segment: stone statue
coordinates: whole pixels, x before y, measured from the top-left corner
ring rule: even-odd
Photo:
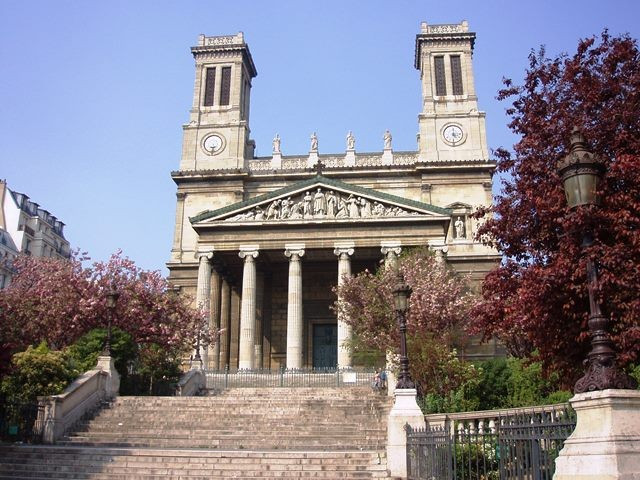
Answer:
[[[267,220],[274,219],[278,219],[279,217],[279,202],[280,201],[276,200],[272,202],[271,203],[267,209],[266,218]]]
[[[291,197],[286,198],[288,199],[283,199],[281,202],[281,207],[280,218],[282,219],[286,219],[290,217],[291,215],[291,206],[293,202],[291,201]]]
[[[312,151],[317,151],[318,149],[318,139],[315,131],[313,133],[310,138],[311,138],[311,142],[310,149]]]
[[[304,205],[302,201],[298,202],[295,202],[292,207],[290,217],[288,218],[293,219],[298,219],[302,218],[303,214]]]
[[[349,217],[352,218],[358,218],[360,215],[358,203],[359,203],[357,199],[351,195],[350,195],[347,200],[348,206],[349,206],[348,213]]]
[[[327,208],[327,215],[332,218],[336,216],[337,212],[338,199],[337,198],[333,191],[329,191],[327,197],[326,196]]]
[[[338,205],[338,209],[336,214],[336,218],[348,218],[349,216],[348,207],[347,203],[344,198],[340,197],[339,196]]]
[[[324,194],[321,190],[321,188],[318,188],[314,196],[314,205],[313,209],[316,216],[324,216],[327,210],[327,202]]]
[[[264,212],[260,206],[257,206],[255,209],[255,220],[263,220],[264,218]]]
[[[304,218],[308,218],[312,216],[313,213],[312,204],[313,197],[310,194],[310,192],[306,192],[304,197],[303,198],[303,212]]]
[[[465,238],[464,229],[464,223],[461,218],[462,217],[458,216],[456,222],[454,223],[456,238]]]
[[[387,150],[391,149],[392,137],[392,136],[389,130],[387,129],[384,134],[384,138],[383,136],[384,142],[384,149]]]
[[[276,135],[273,140],[273,154],[277,154],[281,153],[280,147],[281,145],[281,140],[279,134],[276,134]]]
[[[347,144],[347,150],[354,150],[355,148],[355,138],[350,130],[346,138]]]
[[[371,217],[372,213],[371,204],[367,199],[359,197],[360,207],[360,213],[362,217]]]
[[[384,216],[385,212],[385,206],[380,203],[376,201],[374,204],[373,210],[372,212],[374,216]]]

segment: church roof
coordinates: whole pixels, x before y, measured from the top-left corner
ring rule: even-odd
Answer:
[[[211,219],[215,219],[245,210],[255,206],[283,196],[320,185],[342,191],[364,196],[368,198],[392,203],[404,207],[434,215],[451,216],[452,210],[382,192],[372,189],[351,184],[318,174],[313,177],[261,195],[214,210],[208,210],[189,218],[192,224]]]

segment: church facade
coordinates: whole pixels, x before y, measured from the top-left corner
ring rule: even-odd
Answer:
[[[320,154],[316,133],[311,134],[309,152],[302,155],[282,155],[279,136],[274,137],[271,157],[255,157],[255,142],[250,138],[249,119],[251,86],[257,71],[243,35],[201,37],[192,51],[195,61],[195,86],[189,122],[183,126],[184,138],[180,168],[171,175],[178,188],[174,239],[169,263],[170,282],[195,298],[196,304],[207,311],[211,326],[224,329],[219,342],[207,347],[202,357],[208,368],[347,368],[353,366],[353,357],[344,344],[351,334],[348,325],[337,318],[331,307],[336,298],[333,288],[346,276],[393,261],[405,248],[428,245],[441,260],[460,272],[469,274],[476,286],[500,258],[497,252],[473,240],[477,225],[470,215],[477,206],[491,204],[494,162],[489,159],[485,131],[485,113],[479,110],[474,84],[472,58],[475,36],[466,22],[448,25],[422,25],[415,42],[415,66],[420,74],[422,89],[422,110],[418,117],[419,147],[417,151],[394,151],[391,131],[384,134],[382,152],[359,153],[352,132],[347,133],[344,153]],[[486,346],[477,345],[469,354],[491,355]]]

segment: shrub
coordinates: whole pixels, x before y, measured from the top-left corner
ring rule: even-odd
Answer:
[[[54,395],[61,393],[78,374],[77,370],[73,368],[72,363],[66,353],[61,351],[51,351],[44,342],[36,347],[29,346],[26,351],[14,354],[12,358],[12,364],[13,370],[9,375],[5,376],[0,384],[0,390],[6,402],[19,404],[35,402],[38,396]]]

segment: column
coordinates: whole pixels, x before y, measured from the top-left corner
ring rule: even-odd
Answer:
[[[343,369],[352,367],[352,357],[348,342],[351,338],[352,334],[352,327],[346,323],[340,314],[337,320],[337,340],[338,354],[337,356],[338,368]],[[354,247],[335,247],[334,254],[338,256],[338,288],[344,283],[345,279],[351,276],[351,264],[350,257],[354,252]]]
[[[219,341],[220,347],[220,358],[219,365],[222,370],[230,363],[229,355],[230,327],[230,309],[231,293],[229,284],[225,278],[222,279],[220,294],[220,329],[222,330]]]
[[[240,340],[238,369],[254,369],[254,354],[256,311],[256,272],[255,259],[259,253],[257,249],[239,251],[239,256],[244,259],[244,263],[242,283],[242,291],[240,315]]]
[[[287,369],[297,369],[302,368],[303,364],[302,350],[303,336],[303,320],[302,287],[301,258],[305,253],[303,245],[295,247],[289,247],[285,249],[285,255],[290,259],[289,266],[288,293],[287,324],[287,340],[286,365]]]
[[[398,257],[401,252],[401,247],[397,244],[382,244],[381,251],[384,256],[384,268],[389,268],[393,269],[397,268],[398,262]],[[394,359],[396,356],[393,349],[389,349],[386,353],[387,390],[387,393],[390,397],[394,395],[395,387],[397,380],[393,367],[394,367]]]
[[[207,252],[198,252],[196,255],[199,261],[196,296],[196,304],[198,309],[206,314],[206,318],[210,318],[210,311],[211,275],[212,267],[210,262],[213,257],[213,251],[209,251]],[[202,344],[200,344],[200,353],[203,365],[207,366],[207,353],[206,348],[202,348]],[[209,325],[208,319],[206,325]]]
[[[384,256],[384,264],[385,268],[396,268],[398,263],[397,261],[402,249],[399,245],[395,244],[396,245],[382,245],[381,251]]]
[[[444,265],[446,260],[445,256],[448,250],[448,247],[444,246],[443,247],[435,248],[434,249],[436,261],[439,265]]]
[[[221,293],[221,278],[219,272],[213,268],[211,278],[210,321],[210,329],[217,332],[221,327],[220,309]],[[209,353],[208,357],[210,362],[208,368],[216,370],[220,369],[220,337],[214,343],[209,346]]]
[[[256,312],[254,354],[254,367],[258,369],[263,368],[263,341],[264,301],[264,272],[258,272],[256,279]]]

